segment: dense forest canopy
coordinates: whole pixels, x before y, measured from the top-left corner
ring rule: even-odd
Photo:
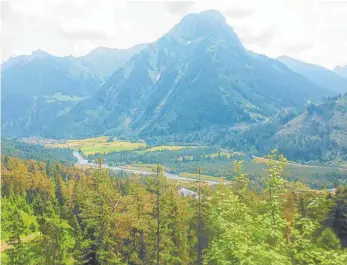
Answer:
[[[72,150],[65,148],[47,148],[41,145],[29,144],[16,140],[4,138],[1,138],[1,154],[4,155],[26,159],[30,159],[42,161],[45,161],[49,163],[58,162],[67,165],[74,165],[72,164],[78,160],[73,156]]]
[[[135,176],[111,177],[108,171],[102,167],[103,160],[99,158],[99,169],[82,170],[75,167],[67,167],[58,163],[49,165],[35,160],[24,160],[2,155],[2,223],[2,260],[4,264],[165,264],[206,264],[319,264],[344,265],[347,261],[347,228],[346,224],[347,188],[339,187],[334,194],[324,190],[315,191],[302,184],[285,181],[282,176],[286,166],[285,158],[274,153],[268,156],[267,170],[264,175],[264,188],[256,192],[249,185],[249,178],[243,171],[243,162],[234,162],[233,181],[230,185],[222,184],[211,186],[198,182],[180,182],[167,180],[163,175],[162,166],[157,166],[152,176],[143,177]],[[183,187],[193,192],[194,196],[184,196],[178,191]]]

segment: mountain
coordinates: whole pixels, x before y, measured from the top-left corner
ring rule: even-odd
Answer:
[[[4,136],[19,136],[29,134],[39,134],[43,126],[55,117],[61,115],[69,110],[79,101],[95,93],[97,88],[101,85],[102,80],[86,67],[73,57],[56,57],[42,51],[36,51],[28,56],[22,56],[11,59],[3,65],[1,70],[2,80],[2,132]]]
[[[130,58],[136,54],[140,53],[143,48],[146,47],[146,44],[140,44],[127,49],[120,49],[103,47],[99,47],[93,50],[89,53],[79,58],[83,63],[83,64],[89,68],[104,81],[113,74],[113,72],[122,67],[130,60]]]
[[[306,77],[311,81],[336,93],[343,93],[347,92],[347,80],[343,78],[339,75],[333,71],[327,69],[321,66],[316,65],[303,62],[287,56],[282,56],[277,59],[285,64],[292,70]]]
[[[306,161],[315,160],[325,161],[342,160],[347,160],[347,93],[344,96],[331,99],[320,105],[309,105],[306,112],[296,117],[284,125],[280,129],[271,140],[276,143],[278,149],[290,159],[298,159]]]
[[[2,79],[2,135],[10,136],[39,135],[44,127],[52,120],[57,117],[66,113],[80,101],[85,99],[96,93],[98,89],[109,75],[115,70],[122,66],[134,54],[140,52],[141,46],[125,50],[99,48],[82,57],[57,57],[40,50],[33,52],[31,55],[12,58],[2,65],[1,73]]]
[[[67,114],[59,117],[46,127],[43,134],[50,137],[62,138],[83,137],[102,134],[119,135],[134,135],[142,137],[187,134],[198,131],[207,131],[267,120],[280,110],[301,109],[309,101],[319,101],[324,96],[332,95],[330,91],[315,84],[299,74],[292,71],[286,66],[278,61],[246,50],[238,37],[219,12],[211,10],[185,16],[174,28],[154,43],[150,44],[110,77],[95,96],[81,102]]]
[[[346,79],[347,79],[347,65],[343,66],[339,66],[335,67],[334,71],[342,77]]]

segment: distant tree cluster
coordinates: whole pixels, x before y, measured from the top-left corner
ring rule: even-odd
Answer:
[[[72,149],[62,148],[47,148],[41,145],[28,144],[20,141],[2,138],[1,141],[1,154],[4,155],[22,158],[23,159],[31,159],[35,160],[44,161],[51,163],[58,162],[67,165],[71,165],[78,161],[73,155]]]

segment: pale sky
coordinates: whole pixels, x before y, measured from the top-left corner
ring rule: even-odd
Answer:
[[[172,28],[184,15],[210,9],[219,10],[226,18],[228,23],[239,36],[245,47],[255,52],[264,54],[271,57],[276,57],[284,54],[311,63],[322,65],[331,69],[338,65],[347,65],[347,0],[233,0],[221,1],[217,0],[205,1],[139,1],[135,2],[125,1],[110,1],[104,0],[92,1],[40,0],[20,1],[1,2],[1,40],[2,62],[13,56],[32,53],[32,51],[40,49],[58,56],[64,56],[69,55],[80,56],[99,46],[118,48],[127,48],[137,44],[153,42]]]

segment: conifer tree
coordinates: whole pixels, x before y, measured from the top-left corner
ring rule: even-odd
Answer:
[[[8,260],[8,264],[13,264],[24,265],[28,264],[28,251],[22,242],[20,237],[24,232],[26,228],[19,210],[14,203],[8,203],[2,206],[2,224],[3,222],[7,225],[3,226],[3,227],[9,235],[9,239],[6,243],[9,245],[9,249],[7,251]]]

